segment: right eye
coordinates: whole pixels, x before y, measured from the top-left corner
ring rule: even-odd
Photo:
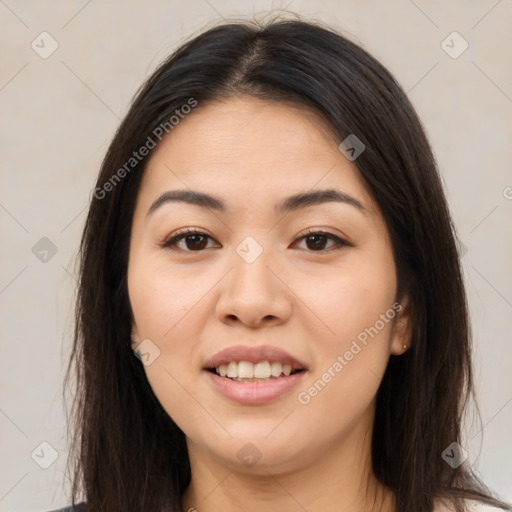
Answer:
[[[201,251],[207,248],[212,248],[207,246],[208,239],[213,240],[213,238],[202,232],[190,228],[186,228],[179,231],[163,242],[162,247],[174,250],[181,250],[187,252],[192,252]],[[183,240],[185,244],[179,245]]]

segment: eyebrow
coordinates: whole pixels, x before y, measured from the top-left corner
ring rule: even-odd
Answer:
[[[359,200],[341,191],[333,189],[327,189],[308,192],[298,193],[288,197],[283,200],[275,206],[275,212],[281,214],[329,202],[333,202],[344,203],[353,206],[361,212],[366,214],[366,209]],[[147,217],[164,204],[172,202],[180,202],[207,208],[224,213],[227,212],[227,207],[225,202],[221,199],[206,193],[192,190],[174,190],[165,192],[161,195],[153,202],[148,210]]]

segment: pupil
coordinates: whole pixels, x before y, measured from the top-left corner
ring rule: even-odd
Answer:
[[[315,242],[314,242],[312,247],[317,248],[323,246],[325,243],[325,236],[320,234],[314,234],[316,235],[311,235],[307,237],[308,241],[312,241],[314,239],[317,241]],[[322,239],[319,244],[319,238]],[[310,248],[311,248],[309,245],[307,246]]]
[[[187,240],[194,239],[193,246],[188,248],[195,249],[199,249],[203,248],[205,239],[206,238],[201,235],[190,235],[187,239]],[[200,244],[202,240],[203,244]]]

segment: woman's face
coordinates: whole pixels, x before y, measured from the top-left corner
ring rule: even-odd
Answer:
[[[231,467],[254,472],[285,471],[310,462],[354,439],[367,439],[372,427],[375,397],[390,355],[403,353],[408,309],[395,301],[397,283],[391,243],[385,223],[352,162],[347,159],[316,114],[279,103],[244,98],[197,106],[152,152],[139,191],[132,228],[128,275],[129,296],[133,313],[133,349],[138,346],[149,383],[163,407],[186,435],[190,451]],[[215,197],[214,202],[192,202],[193,192]],[[171,192],[187,193],[179,200],[172,200]]]

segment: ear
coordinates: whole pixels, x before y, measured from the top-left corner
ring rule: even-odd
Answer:
[[[139,345],[140,341],[138,330],[136,325],[134,321],[132,320],[131,340],[131,347],[133,351],[138,345]]]
[[[402,355],[410,348],[412,336],[412,321],[409,297],[406,294],[400,301],[396,301],[392,308],[396,311],[396,314],[393,326],[391,342],[391,355]]]

